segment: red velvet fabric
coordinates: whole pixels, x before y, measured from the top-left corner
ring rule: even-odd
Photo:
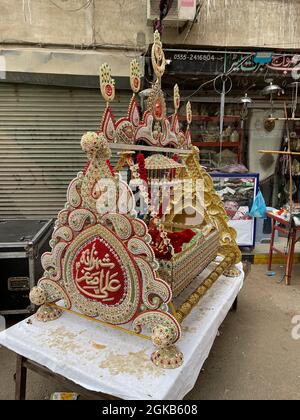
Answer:
[[[171,241],[171,243],[174,249],[175,253],[179,253],[182,252],[182,248],[184,244],[189,243],[191,240],[196,234],[196,233],[189,229],[183,231],[182,232],[168,233],[168,237]]]
[[[73,272],[74,282],[79,293],[91,300],[102,303],[104,305],[110,306],[118,304],[123,300],[126,293],[126,280],[123,268],[118,259],[110,250],[106,244],[100,242],[99,238],[95,238],[93,241],[87,244],[78,252],[73,265]]]
[[[183,245],[190,242],[192,238],[197,234],[189,229],[180,232],[168,233],[168,238],[169,238],[174,249],[175,254],[182,252]],[[158,229],[154,228],[149,228],[149,232],[152,238],[152,247],[154,251],[157,258],[162,259],[171,260],[172,256],[170,252],[166,246],[162,245],[162,240],[159,233]]]

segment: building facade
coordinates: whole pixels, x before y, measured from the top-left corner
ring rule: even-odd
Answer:
[[[147,19],[147,3],[159,3],[159,0],[49,0],[1,0],[0,30],[0,43],[5,44],[9,43],[23,45],[27,43],[38,45],[48,44],[62,46],[106,47],[111,46],[115,47],[146,48],[152,41],[152,28]],[[195,0],[201,7],[196,21],[191,30],[189,25],[183,31],[178,31],[176,26],[165,31],[165,43],[225,47],[259,47],[295,49],[299,48],[300,31],[299,24],[300,8],[298,0]],[[182,4],[193,4],[194,0],[179,0]],[[177,4],[178,0],[173,0]]]
[[[64,202],[66,185],[85,163],[78,143],[83,132],[98,129],[104,105],[99,94],[99,66],[106,61],[111,65],[117,88],[117,96],[114,106],[115,115],[120,116],[126,114],[130,96],[129,78],[129,62],[134,58],[139,59],[146,84],[149,77],[147,54],[153,38],[153,22],[160,0],[0,0],[0,136],[0,218],[41,217],[53,217]],[[187,78],[196,75],[195,81],[186,88],[192,90],[200,83],[198,78],[223,71],[237,59],[236,55],[242,50],[241,57],[249,51],[287,51],[295,58],[300,47],[300,29],[299,25],[300,5],[299,0],[174,0],[173,5],[163,24],[163,43],[168,46],[171,64],[167,72],[172,79],[180,74]],[[189,20],[175,18],[179,7],[195,10]],[[216,67],[217,60],[208,60],[216,50],[220,52],[221,65]],[[183,59],[187,53],[192,53],[189,67]],[[246,66],[243,76],[254,66],[252,62]],[[229,64],[225,65],[227,53],[231,49]],[[245,78],[241,77],[241,91]],[[298,65],[300,59],[293,64]]]

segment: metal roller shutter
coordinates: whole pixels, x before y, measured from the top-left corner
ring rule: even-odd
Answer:
[[[87,89],[46,87],[23,85],[1,84],[0,89],[0,218],[4,219],[19,218],[36,218],[55,217],[66,201],[66,191],[68,184],[86,164],[86,159],[80,147],[80,140],[83,133],[99,129],[100,121],[105,106],[98,90]],[[126,116],[131,95],[128,91],[117,95],[113,108],[116,117]]]

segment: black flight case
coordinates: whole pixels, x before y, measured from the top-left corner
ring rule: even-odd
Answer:
[[[53,231],[54,220],[0,220],[0,315],[6,315],[29,314],[34,311],[34,307],[29,300],[29,292],[36,284],[43,274],[43,270],[41,264],[41,257],[43,253],[50,250],[49,242]]]

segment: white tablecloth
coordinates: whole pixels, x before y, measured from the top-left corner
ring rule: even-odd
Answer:
[[[238,278],[233,279],[221,277],[183,323],[183,336],[178,346],[184,354],[185,362],[181,368],[173,370],[163,370],[154,366],[150,360],[150,356],[154,349],[151,342],[73,315],[66,313],[56,321],[45,324],[40,323],[31,317],[32,324],[24,321],[5,331],[0,334],[0,344],[23,356],[40,364],[82,386],[87,389],[115,396],[125,400],[182,400],[187,393],[193,389],[203,365],[208,356],[219,329],[243,285],[244,273]],[[199,282],[209,273],[205,271],[199,278]],[[197,286],[196,279],[193,288]]]

